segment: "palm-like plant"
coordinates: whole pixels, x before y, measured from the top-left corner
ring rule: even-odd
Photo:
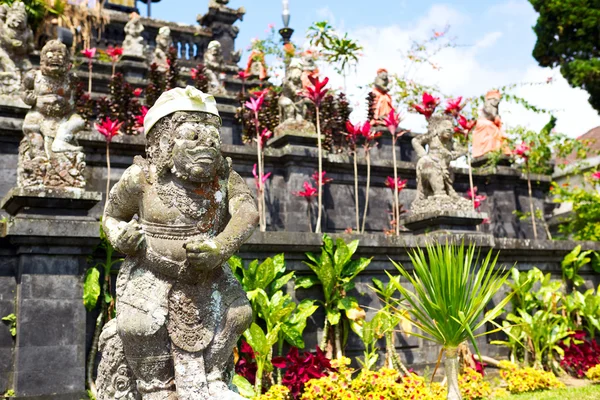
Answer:
[[[394,262],[399,271],[409,282],[414,287],[414,291],[404,288],[397,280],[394,284],[405,300],[402,306],[409,312],[409,319],[422,333],[411,334],[441,345],[445,356],[445,367],[448,384],[448,400],[458,400],[462,399],[458,383],[458,362],[457,347],[465,341],[470,339],[479,355],[476,338],[490,332],[476,335],[474,332],[499,315],[511,296],[507,296],[492,309],[481,316],[495,293],[499,291],[507,279],[508,273],[501,269],[496,269],[497,256],[492,258],[492,251],[481,261],[475,255],[475,249],[472,245],[465,249],[464,243],[459,246],[451,245],[429,244],[425,251],[419,248],[409,254],[414,269],[413,273]]]

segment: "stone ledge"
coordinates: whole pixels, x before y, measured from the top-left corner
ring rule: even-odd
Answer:
[[[57,189],[44,187],[28,188],[15,187],[10,190],[0,202],[0,208],[5,209],[10,215],[15,215],[26,209],[39,211],[42,210],[51,210],[59,214],[58,210],[75,211],[82,211],[86,212],[96,205],[102,198],[102,193],[98,192],[92,192],[81,189],[71,188]]]
[[[429,211],[431,212],[416,213],[404,218],[400,221],[402,225],[416,233],[424,233],[442,231],[456,232],[457,231],[475,231],[477,226],[481,224],[483,220],[487,218],[487,214],[471,211]]]

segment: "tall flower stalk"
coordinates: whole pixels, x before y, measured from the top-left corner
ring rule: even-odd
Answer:
[[[520,158],[524,160],[526,174],[527,178],[528,187],[529,203],[532,225],[534,235],[534,239],[537,240],[538,238],[536,221],[536,217],[533,202],[533,198],[531,180],[531,176],[529,162],[529,152],[531,151],[531,147],[524,142],[523,142],[514,149],[513,154]]]
[[[367,163],[367,177],[365,193],[365,204],[363,212],[363,217],[362,222],[361,233],[365,233],[366,222],[368,210],[369,200],[370,183],[371,173],[371,164],[370,151],[372,147],[376,145],[376,138],[380,137],[382,133],[371,129],[371,124],[367,121],[361,125],[361,133],[365,139],[364,147],[366,163]]]
[[[405,133],[405,131],[397,132],[401,119],[399,115],[393,107],[388,116],[383,120],[392,137],[392,150],[393,160],[394,178],[394,182],[398,183],[397,164],[396,151],[397,139]],[[395,231],[396,235],[399,235],[399,230],[400,226],[399,221],[400,216],[399,187],[396,183],[393,188],[394,202],[394,210],[393,214],[395,223]]]
[[[306,95],[315,106],[316,112],[317,138],[318,144],[318,172],[319,182],[317,183],[318,189],[318,203],[317,218],[315,232],[317,233],[321,233],[322,208],[322,192],[323,186],[322,179],[323,167],[322,163],[323,153],[320,123],[320,106],[325,96],[328,91],[325,87],[329,81],[327,77],[321,82],[318,77],[309,76],[309,79],[312,85],[306,88]]]
[[[105,206],[108,202],[108,197],[110,190],[111,165],[110,158],[110,144],[114,136],[118,135],[119,131],[124,123],[122,122],[114,121],[109,118],[104,118],[100,124],[95,124],[95,127],[99,133],[100,133],[105,137],[106,141],[106,155],[107,171],[106,192],[107,200]]]
[[[258,201],[260,232],[266,232],[266,218],[264,192],[264,164],[263,148],[270,134],[268,130],[263,130],[262,136],[259,130],[259,125],[260,125],[258,113],[262,106],[264,101],[264,93],[259,94],[261,95],[251,97],[250,100],[245,103],[245,107],[254,112],[254,122],[256,131],[257,153],[258,176],[257,177]]]
[[[468,147],[469,141],[469,136],[472,131],[475,127],[477,122],[476,120],[467,120],[463,115],[459,115],[457,120],[459,127],[455,127],[455,131],[463,134],[465,141]],[[471,152],[467,150],[467,158],[469,178],[470,191],[473,192],[475,187],[474,186],[472,169],[472,165]],[[475,199],[473,197],[473,207],[474,211],[478,211],[475,203]]]
[[[93,64],[93,60],[95,56],[96,52],[96,48],[87,48],[83,50],[82,49],[81,53],[84,57],[88,59],[88,94],[91,98],[92,88],[92,80]]]
[[[109,46],[106,51],[106,54],[110,59],[112,66],[112,76],[114,76],[116,72],[116,65],[119,61],[121,57],[123,54],[123,48],[118,46],[114,47],[113,46]]]
[[[354,172],[355,215],[356,221],[356,232],[360,232],[359,202],[358,177],[357,154],[357,145],[358,137],[361,136],[360,131],[360,125],[354,125],[349,121],[346,122],[347,138],[349,148],[353,158]]]

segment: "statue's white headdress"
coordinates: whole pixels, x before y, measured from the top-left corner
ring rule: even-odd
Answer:
[[[171,32],[170,28],[168,26],[164,26],[159,29],[158,34],[162,36],[170,36]]]
[[[211,50],[216,48],[220,48],[221,47],[221,43],[219,41],[213,40],[208,45],[208,49]]]
[[[153,107],[149,109],[144,119],[144,130],[146,135],[154,125],[162,118],[178,111],[202,112],[215,115],[220,118],[216,101],[214,96],[203,92],[190,85],[185,88],[177,88],[164,92],[157,100]]]

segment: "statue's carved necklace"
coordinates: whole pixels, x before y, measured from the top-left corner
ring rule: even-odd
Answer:
[[[208,232],[211,228],[218,227],[220,220],[226,195],[217,176],[213,181],[202,186],[195,190],[188,190],[176,184],[172,181],[166,181],[160,178],[154,185],[157,194],[164,204],[168,207],[176,208],[183,214],[193,220],[198,221],[198,229],[202,232]]]

